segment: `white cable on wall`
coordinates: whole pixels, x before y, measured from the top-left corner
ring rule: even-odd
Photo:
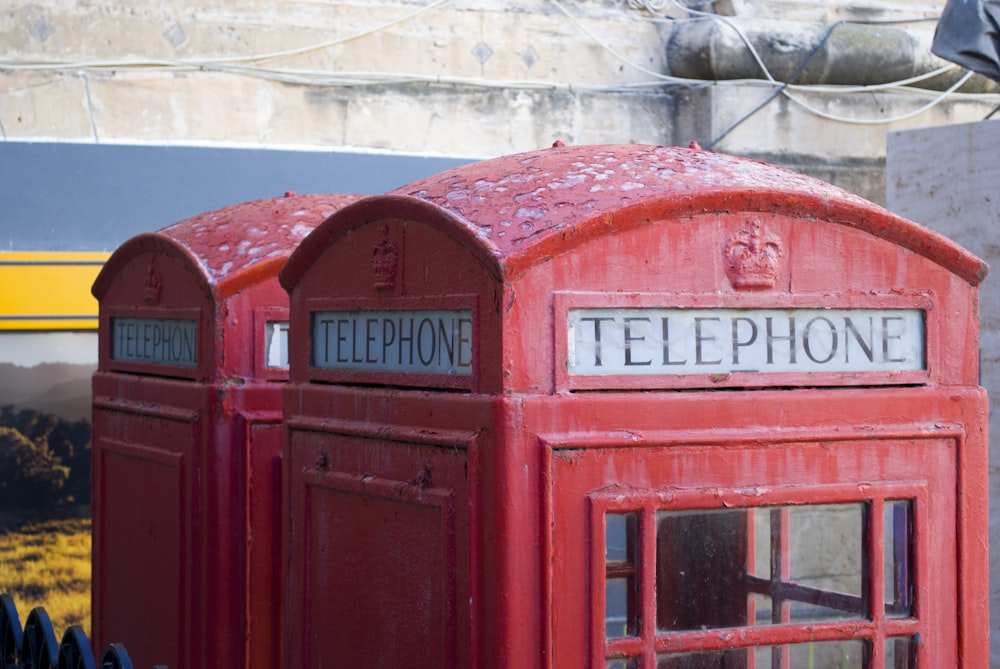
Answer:
[[[548,0],[578,30],[613,57],[634,70],[650,77],[649,81],[596,85],[563,84],[559,82],[526,80],[516,81],[384,72],[338,72],[271,67],[263,66],[265,62],[328,48],[378,33],[400,23],[448,4],[451,0],[433,0],[399,17],[351,35],[289,50],[254,55],[196,59],[140,59],[69,61],[32,61],[0,60],[0,70],[17,71],[48,71],[79,77],[93,70],[136,71],[203,71],[258,78],[286,84],[319,87],[338,87],[409,84],[439,84],[471,87],[534,90],[572,90],[610,92],[669,86],[699,87],[743,86],[756,83],[769,86],[809,113],[837,122],[864,125],[891,123],[921,114],[955,95],[962,95],[964,99],[998,99],[996,94],[957,94],[958,89],[972,76],[968,73],[952,86],[915,110],[899,116],[861,119],[833,115],[815,108],[795,93],[827,93],[841,95],[867,94],[880,91],[900,92],[915,96],[928,96],[932,92],[908,87],[914,83],[938,76],[958,66],[952,65],[904,80],[859,86],[799,85],[777,81],[770,72],[749,39],[736,23],[725,17],[698,10],[674,0],[628,0],[628,7],[659,13],[671,5],[695,17],[669,21],[720,20],[737,33],[761,71],[763,80],[738,80],[718,81],[680,78],[660,73],[633,62],[590,30],[559,0]],[[890,21],[877,23],[908,23],[914,21]],[[831,24],[830,33],[840,24]]]
[[[815,108],[786,91],[785,96],[809,112],[825,119],[838,122],[865,125],[874,125],[898,122],[915,117],[931,109],[953,94],[973,76],[974,72],[968,71],[950,87],[938,95],[928,103],[910,112],[893,116],[889,116],[876,119],[857,119],[844,117],[828,113]]]

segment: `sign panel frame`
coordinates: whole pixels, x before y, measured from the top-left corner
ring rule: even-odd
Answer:
[[[107,318],[106,329],[111,335],[100,340],[99,369],[153,376],[188,379],[195,379],[204,377],[206,366],[213,363],[210,346],[212,338],[210,334],[211,322],[206,318],[202,309],[197,307],[181,308],[146,308],[135,309],[119,308],[109,309],[100,316],[102,323]],[[151,362],[125,358],[116,358],[114,354],[115,338],[114,323],[121,320],[189,321],[194,323],[197,336],[195,344],[196,355],[194,365],[187,365]]]
[[[605,390],[637,390],[683,388],[727,388],[886,385],[922,385],[930,379],[929,360],[937,343],[928,338],[928,321],[934,300],[928,293],[886,294],[857,296],[745,294],[732,295],[562,292],[554,294],[555,377],[558,391]],[[719,351],[720,344],[731,348],[739,343],[741,355],[754,343],[759,349],[764,339],[764,332],[752,332],[751,320],[781,315],[806,317],[806,321],[823,326],[852,314],[866,318],[880,313],[908,319],[908,327],[919,321],[922,350],[905,364],[890,363],[869,367],[841,363],[836,369],[817,362],[834,360],[828,347],[821,352],[815,347],[805,356],[799,330],[799,358],[811,364],[767,365],[765,358],[750,364],[735,364]],[[622,334],[623,318],[645,320],[654,316],[686,319],[687,349],[665,363],[662,357],[653,364],[650,346],[657,346],[639,329]],[[600,370],[592,364],[580,366],[580,343],[571,337],[570,325],[583,316],[596,336],[600,326],[617,327],[612,321],[596,322],[602,316],[619,319],[617,337],[610,352],[620,358],[614,365],[602,364]],[[888,333],[885,341],[874,342],[872,357],[878,359],[884,352],[890,361],[902,356],[902,330]],[[846,353],[845,344],[852,344],[854,353],[865,353],[855,333],[840,332],[840,354]],[[775,339],[789,335],[787,323],[775,326]],[[738,333],[718,330],[723,321],[742,328]],[[815,340],[831,337],[817,329]],[[615,330],[606,330],[614,340]]]
[[[420,298],[397,298],[373,303],[353,298],[330,298],[309,300],[307,309],[309,334],[308,368],[310,381],[352,384],[362,384],[466,390],[471,389],[474,379],[479,372],[480,330],[477,295],[469,294],[435,296]],[[397,367],[361,363],[317,364],[314,358],[315,337],[314,320],[317,314],[356,314],[362,321],[367,314],[377,318],[389,315],[438,317],[446,314],[469,319],[468,352],[461,354],[463,361],[468,359],[468,367],[457,372],[433,365],[420,369],[418,365]],[[351,336],[342,332],[341,336]]]
[[[111,361],[174,367],[194,368],[198,366],[198,343],[199,331],[197,319],[154,318],[138,317],[117,317],[111,319],[111,346],[110,357]]]
[[[288,348],[289,328],[289,308],[262,307],[254,309],[253,316],[254,338],[254,366],[256,378],[271,381],[286,381],[289,375],[289,352]]]
[[[806,373],[922,371],[925,367],[924,311],[919,309],[787,309],[594,308],[569,310],[567,366],[570,375],[673,375],[697,373]]]
[[[471,310],[361,310],[357,311],[316,311],[311,314],[311,362],[314,367],[345,370],[471,376],[472,370]]]

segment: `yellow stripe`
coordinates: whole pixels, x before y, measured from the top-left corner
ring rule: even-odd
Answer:
[[[92,330],[97,328],[98,303],[89,290],[110,253],[86,252],[0,252],[0,330]]]

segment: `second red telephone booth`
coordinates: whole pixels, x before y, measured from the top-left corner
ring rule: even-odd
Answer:
[[[97,647],[121,641],[137,666],[271,669],[276,663],[280,581],[280,385],[287,377],[287,296],[278,283],[276,274],[298,242],[332,213],[358,195],[290,195],[280,198],[243,203],[208,212],[126,241],[111,256],[92,287],[99,302],[99,366],[93,380],[93,638]]]

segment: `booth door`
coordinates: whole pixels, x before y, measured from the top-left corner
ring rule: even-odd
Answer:
[[[551,633],[553,666],[616,669],[846,669],[894,669],[956,666],[956,439],[915,437],[906,439],[686,446],[551,448]]]
[[[94,410],[93,447],[93,630],[97,648],[118,641],[126,644],[138,667],[161,663],[172,667],[185,665],[192,642],[188,635],[193,602],[183,595],[185,584],[192,583],[191,555],[195,553],[193,536],[199,529],[197,514],[199,495],[190,486],[196,475],[197,443],[201,422],[171,408],[148,409],[146,413],[102,410]]]

